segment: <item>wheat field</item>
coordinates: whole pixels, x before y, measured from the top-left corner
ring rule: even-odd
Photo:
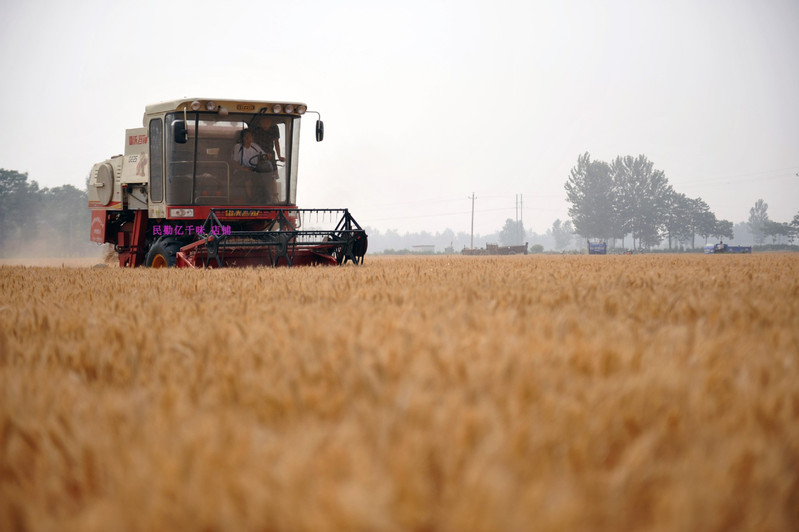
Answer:
[[[0,266],[0,530],[297,530],[437,531],[442,530],[796,530],[799,525],[799,256],[787,253],[737,256],[573,256],[368,258],[362,267],[195,271],[104,268]]]

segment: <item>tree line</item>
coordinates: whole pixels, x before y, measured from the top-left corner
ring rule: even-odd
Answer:
[[[497,240],[501,245],[540,244],[547,248],[564,249],[575,233],[585,238],[620,239],[633,235],[633,247],[655,247],[667,239],[669,248],[680,243],[696,247],[696,237],[734,239],[732,222],[717,219],[702,198],[690,198],[673,190],[662,170],[657,170],[645,156],[616,158],[612,163],[594,161],[586,154],[580,155],[565,184],[571,220],[557,220],[546,234],[528,233],[520,221],[508,220],[499,232],[486,236],[475,235],[475,248]],[[85,256],[97,253],[97,246],[89,241],[90,215],[87,192],[68,185],[51,188],[40,188],[37,182],[29,180],[28,174],[0,168],[0,257],[63,256]],[[746,225],[756,245],[791,243],[799,237],[799,212],[789,224],[770,220],[766,203],[760,198],[752,208]],[[416,244],[434,242],[441,247],[452,247],[457,250],[471,243],[468,233],[448,231],[441,234],[422,233],[402,236],[390,230],[382,234],[372,227],[377,248],[411,248]]]
[[[760,245],[767,244],[770,237],[772,244],[783,244],[785,241],[792,245],[799,237],[799,212],[794,216],[791,222],[777,222],[770,219],[767,210],[769,205],[759,198],[751,209],[747,224],[755,243]]]
[[[669,250],[681,244],[696,248],[696,238],[734,239],[733,222],[716,217],[702,197],[692,198],[676,191],[670,184],[664,172],[655,168],[645,155],[617,157],[610,163],[591,159],[589,152],[580,155],[565,184],[570,216],[574,232],[589,240],[595,238],[613,242],[631,236],[633,248],[649,248],[658,246],[667,240]],[[762,244],[769,235],[784,235],[789,242],[795,238],[799,229],[799,213],[791,223],[779,224],[768,220],[767,205],[760,199],[750,212],[749,227],[757,243]]]
[[[29,181],[28,174],[0,168],[0,257],[65,256],[83,256],[97,252],[96,245],[89,242],[90,219],[87,193],[69,185],[51,188],[39,188],[37,181]]]

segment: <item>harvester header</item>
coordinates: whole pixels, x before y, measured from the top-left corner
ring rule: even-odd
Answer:
[[[367,247],[367,235],[347,209],[298,209],[296,202],[301,117],[308,111],[305,103],[192,98],[147,105],[141,128],[126,129],[124,154],[93,165],[89,185],[89,207],[92,212],[91,241],[114,244],[121,266],[162,266],[203,267],[237,266],[362,263]],[[324,128],[320,116],[316,122],[316,141],[324,139]],[[334,225],[327,229],[317,225],[326,222]]]

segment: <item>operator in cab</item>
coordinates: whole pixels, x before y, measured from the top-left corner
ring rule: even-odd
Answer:
[[[266,155],[266,151],[253,141],[254,137],[252,132],[248,129],[241,132],[241,142],[237,143],[234,147],[232,155],[232,160],[236,168],[243,171],[256,169],[258,164],[259,155]]]
[[[235,203],[250,203],[257,199],[253,197],[255,185],[255,172],[261,160],[266,161],[266,153],[259,145],[253,142],[253,133],[249,130],[242,130],[240,142],[234,146],[232,154],[232,161],[235,169],[234,176],[235,181],[233,194]]]

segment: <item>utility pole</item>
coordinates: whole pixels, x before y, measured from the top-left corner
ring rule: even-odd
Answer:
[[[474,232],[473,228],[474,224],[474,206],[475,196],[474,191],[470,198],[472,201],[472,206],[471,227],[471,234],[470,249],[474,249],[473,240],[473,236]]]

